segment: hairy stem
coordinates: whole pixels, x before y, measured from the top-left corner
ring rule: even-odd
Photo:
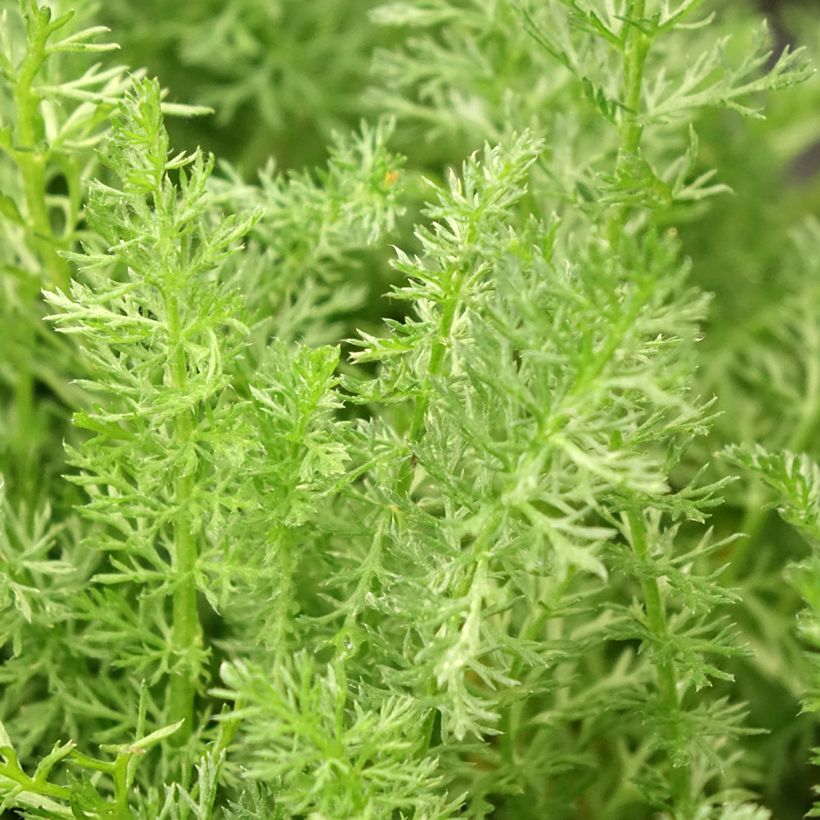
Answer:
[[[172,646],[181,665],[171,676],[169,698],[169,721],[184,720],[184,724],[174,737],[177,743],[182,743],[189,737],[192,730],[198,664],[189,660],[195,650],[202,642],[202,632],[197,609],[197,595],[195,571],[198,554],[197,543],[190,518],[190,500],[195,478],[193,473],[176,476],[174,483],[174,500],[176,509],[173,524],[176,583],[173,596]],[[187,363],[181,339],[179,306],[176,297],[172,296],[167,300],[171,346],[170,371],[174,388],[183,393],[187,382]],[[188,446],[192,432],[192,418],[188,411],[176,417],[174,421],[174,436],[181,449]]]
[[[0,775],[15,783],[19,786],[21,791],[37,795],[41,795],[57,799],[70,800],[70,792],[67,788],[50,783],[46,781],[36,781],[26,775],[21,771],[16,771],[9,766],[0,770]]]
[[[17,328],[17,347],[21,354],[15,361],[16,375],[14,389],[14,407],[15,433],[13,442],[16,473],[15,477],[22,495],[29,496],[35,489],[34,463],[37,446],[33,422],[34,408],[34,380],[31,368],[30,352],[35,342],[35,335],[23,317]]]
[[[112,809],[112,820],[130,820],[133,816],[130,810],[128,798],[129,791],[128,776],[127,768],[128,770],[129,755],[122,754],[118,756],[113,766],[112,774],[112,778],[114,782],[114,801],[115,805]]]
[[[619,128],[619,143],[616,170],[616,176],[624,170],[631,157],[638,152],[643,129],[639,118],[645,63],[652,40],[641,30],[640,23],[645,17],[646,0],[631,0],[628,6],[624,24],[625,28],[623,54],[624,89],[623,110]],[[617,207],[607,226],[607,234],[611,247],[617,247],[619,236],[625,225],[628,214],[627,206],[622,205]]]
[[[456,315],[462,280],[461,274],[457,273],[454,278],[455,283],[449,298],[444,304],[438,327],[438,334],[431,348],[427,369],[424,390],[416,400],[413,417],[409,434],[410,456],[402,465],[398,480],[397,488],[400,496],[409,492],[412,482],[415,455],[413,451],[422,438],[429,401],[429,381],[439,375],[444,362],[448,340],[451,334]],[[427,741],[419,750],[422,755],[433,745],[437,713],[437,709],[431,709],[426,719],[423,734]],[[436,690],[436,683],[431,679],[427,685],[427,694],[432,697]]]
[[[431,348],[425,381],[429,381],[439,375],[443,364],[446,351],[446,341],[450,336],[455,318],[457,308],[461,277],[457,275],[457,282],[450,299],[445,303],[439,323],[438,334]],[[413,469],[412,452],[414,445],[418,444],[424,431],[424,425],[429,402],[429,386],[425,384],[423,393],[417,398],[410,430],[408,438],[411,449],[411,458],[404,462],[399,478],[398,489],[400,494],[404,494],[409,490],[412,480]]]
[[[19,66],[13,92],[17,116],[17,128],[13,156],[19,171],[25,198],[28,223],[26,231],[43,267],[43,279],[52,286],[66,291],[69,280],[69,265],[59,254],[52,228],[46,200],[46,171],[47,155],[42,149],[38,136],[42,127],[42,118],[39,110],[40,98],[34,89],[34,81],[46,58],[46,44],[49,34],[48,15],[34,14],[31,20],[28,47],[25,56]],[[25,352],[25,358],[17,363],[15,391],[15,444],[19,472],[18,479],[22,493],[27,494],[34,490],[35,480],[34,466],[35,436],[32,425],[34,409],[34,380],[30,365],[30,353],[36,342],[35,332],[24,320],[19,327],[19,348]],[[36,299],[37,287],[29,294],[24,294],[27,305],[29,298]]]
[[[639,151],[643,130],[640,120],[640,114],[645,66],[652,40],[642,29],[642,22],[646,15],[646,0],[629,0],[625,17],[623,43],[623,110],[619,127],[619,141],[616,165],[616,176],[625,171],[628,164]],[[657,579],[652,576],[640,580],[648,629],[659,643],[669,640],[665,609]],[[673,661],[660,659],[655,655],[653,659],[660,701],[667,714],[673,714],[681,710],[677,687],[677,673]],[[670,782],[675,808],[683,818],[692,814],[689,767],[670,765]],[[650,560],[645,524],[642,515],[635,510],[627,514],[630,544],[637,557],[643,560]],[[618,205],[607,225],[607,236],[610,247],[616,252],[629,214],[628,205]]]
[[[38,134],[43,125],[39,109],[41,100],[34,88],[34,81],[46,58],[46,44],[49,34],[47,18],[37,16],[32,22],[28,51],[19,68],[14,88],[14,96],[17,113],[17,141],[15,157],[22,179],[30,228],[34,246],[43,264],[47,280],[53,286],[63,290],[67,288],[70,277],[70,269],[67,261],[58,254],[58,244],[51,225],[46,198],[46,171],[47,155],[39,144]]]
[[[647,627],[659,644],[667,641],[669,637],[665,610],[657,579],[653,577],[643,577],[640,582],[643,596]],[[659,659],[657,654],[653,653],[653,664],[655,668],[660,701],[665,711],[670,715],[679,711],[680,703],[677,688],[677,674],[673,661]],[[670,776],[675,807],[683,819],[691,814],[691,802],[688,767],[671,765]],[[643,517],[636,511],[627,514],[631,546],[636,556],[643,561],[650,560],[646,529]]]

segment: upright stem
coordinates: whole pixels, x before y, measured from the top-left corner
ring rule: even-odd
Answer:
[[[190,502],[195,476],[190,472],[174,479],[174,501],[176,508],[173,524],[176,582],[173,595],[172,647],[177,658],[191,658],[194,651],[202,642],[202,632],[197,609],[197,593],[195,571],[198,554],[198,546],[190,518]],[[196,681],[198,674],[197,662],[185,662],[171,675],[169,699],[169,722],[184,720],[184,724],[174,736],[175,742],[181,745],[190,735],[192,730]],[[183,391],[187,383],[187,362],[181,338],[179,305],[175,296],[170,296],[167,301],[171,355],[170,368],[172,383],[176,390]],[[184,448],[189,444],[193,429],[193,420],[190,412],[178,415],[174,422],[174,437],[179,446]]]
[[[635,21],[641,21],[645,15],[645,0],[630,0],[625,18],[623,71],[624,75],[624,108],[619,128],[619,143],[616,167],[616,173],[623,170],[630,157],[638,151],[642,134],[639,116],[642,94],[643,73],[650,42]],[[654,634],[662,635],[666,634],[665,616],[656,579],[641,580],[646,608],[648,625]],[[678,708],[674,668],[668,663],[660,663],[657,668],[659,684],[664,701]],[[633,549],[639,557],[646,558],[648,551],[644,522],[637,513],[630,513],[628,517]],[[619,236],[627,217],[626,206],[619,206],[608,224],[608,236],[612,250],[617,250]]]
[[[631,157],[635,155],[639,149],[643,128],[640,122],[640,111],[645,63],[652,40],[641,30],[640,25],[645,16],[646,0],[631,0],[628,6],[625,22],[623,67],[624,79],[623,110],[619,128],[619,144],[616,168],[616,175],[624,169]],[[615,248],[627,218],[627,207],[622,205],[617,207],[607,226],[607,233],[610,245]]]
[[[36,488],[34,465],[35,461],[36,437],[33,424],[34,406],[34,380],[31,367],[31,349],[35,342],[35,335],[23,316],[15,330],[17,342],[16,346],[20,353],[15,362],[14,409],[15,434],[13,441],[15,479],[21,496],[30,497]]]
[[[455,285],[448,301],[444,304],[440,318],[437,337],[432,345],[427,370],[427,381],[439,375],[443,364],[446,351],[446,340],[450,337],[456,313],[461,285],[461,275],[455,274]],[[424,385],[424,392],[417,398],[408,438],[411,448],[419,442],[424,430],[425,419],[429,403],[428,385]],[[409,490],[412,480],[413,466],[411,452],[411,459],[406,459],[402,466],[398,483],[398,490],[401,495]]]
[[[46,44],[49,34],[48,17],[35,15],[30,22],[28,50],[18,68],[13,93],[17,117],[17,127],[13,155],[19,171],[26,203],[27,231],[30,242],[43,266],[43,280],[58,288],[66,290],[70,279],[70,269],[66,260],[59,255],[48,211],[46,199],[46,175],[47,153],[42,148],[39,138],[42,122],[39,107],[41,99],[34,89],[34,81],[46,58]],[[15,391],[15,444],[19,483],[22,494],[27,495],[35,486],[33,434],[32,422],[34,411],[34,383],[30,363],[31,351],[37,341],[30,325],[23,318],[17,329],[19,349],[25,354],[17,364]],[[39,281],[30,293],[23,294],[23,305],[35,299],[40,285]]]
[[[414,450],[423,435],[426,415],[429,404],[428,386],[425,384],[424,392],[417,398],[409,434],[410,456],[402,464],[397,483],[398,495],[405,495],[411,488],[414,464]],[[428,380],[438,375],[441,369],[446,351],[445,339],[449,338],[454,320],[457,306],[457,294],[445,304],[439,324],[439,334],[432,346],[427,371]],[[425,754],[432,745],[437,713],[437,709],[430,709],[422,732],[427,741],[426,745],[419,750],[421,754]],[[427,683],[427,693],[432,697],[436,690],[435,680],[431,679]]]
[[[126,754],[120,754],[113,765],[112,776],[114,783],[114,807],[112,807],[112,820],[130,820],[133,816],[129,807],[129,801],[128,766],[130,755]]]
[[[647,627],[658,642],[666,641],[669,637],[665,610],[657,580],[653,577],[645,577],[640,580],[644,601]],[[653,653],[653,664],[655,668],[661,705],[669,715],[680,711],[680,703],[677,688],[677,674],[673,660],[660,659]],[[691,803],[688,767],[672,765],[670,773],[670,778],[676,806],[682,817],[688,817],[691,810]],[[636,556],[643,561],[649,559],[649,550],[645,524],[642,516],[635,511],[628,513],[628,520],[631,546]]]
[[[623,108],[619,129],[619,141],[616,165],[616,176],[621,174],[639,151],[643,130],[640,119],[645,64],[653,40],[642,29],[646,13],[646,0],[630,0],[625,17],[623,43]],[[670,640],[665,608],[657,578],[650,576],[641,578],[640,583],[643,597],[647,628],[657,642],[662,644]],[[665,712],[671,716],[680,711],[681,707],[678,691],[678,679],[674,661],[652,654],[660,702]],[[687,818],[692,814],[689,766],[674,766],[670,761],[670,783],[676,816]],[[641,513],[632,509],[627,515],[630,544],[636,556],[643,561],[651,560],[645,523]],[[627,204],[617,206],[607,225],[607,237],[610,246],[616,253],[629,213]]]
[[[38,133],[42,123],[39,107],[41,100],[33,87],[34,81],[46,58],[46,44],[49,34],[48,23],[38,17],[32,26],[28,51],[19,67],[14,89],[14,95],[17,112],[17,142],[15,154],[16,162],[21,174],[33,243],[44,265],[46,277],[52,286],[66,290],[70,276],[70,269],[66,260],[59,255],[57,245],[52,228],[46,200],[46,173],[47,153],[42,150],[39,144]]]

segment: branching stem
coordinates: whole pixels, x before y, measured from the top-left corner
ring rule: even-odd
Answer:
[[[616,170],[616,176],[623,171],[631,159],[639,150],[643,128],[640,122],[640,111],[645,63],[651,44],[651,38],[641,29],[641,22],[645,16],[646,0],[630,0],[624,24],[625,28],[623,54],[624,90],[623,109],[619,130],[619,143]],[[616,248],[628,215],[627,206],[622,205],[617,207],[607,226],[607,234],[610,245]]]
[[[413,472],[412,451],[423,435],[426,416],[429,403],[429,382],[440,373],[446,351],[447,341],[450,337],[455,319],[461,287],[461,275],[456,274],[454,286],[449,298],[443,307],[436,338],[432,345],[427,370],[427,377],[422,393],[417,397],[408,438],[412,456],[404,462],[399,478],[398,488],[400,495],[408,492],[411,485]]]
[[[668,641],[669,636],[665,609],[657,579],[651,576],[640,578],[646,617],[646,625],[657,642],[663,643]],[[653,652],[653,659],[661,704],[667,714],[673,714],[681,710],[677,685],[677,674],[673,660],[662,660]],[[670,775],[674,801],[681,817],[688,817],[691,812],[691,802],[688,767],[671,765]],[[631,546],[636,556],[643,561],[650,560],[645,522],[639,512],[633,511],[627,514]]]
[[[25,198],[28,223],[26,227],[30,241],[43,266],[43,280],[53,287],[66,291],[70,279],[68,262],[59,255],[46,201],[46,173],[47,153],[43,150],[38,136],[42,127],[42,119],[39,109],[41,100],[34,88],[34,81],[46,59],[46,45],[50,32],[48,15],[33,13],[30,19],[28,47],[20,66],[12,89],[17,116],[17,129],[14,148],[11,152],[19,171]],[[35,344],[35,334],[24,321],[19,328],[18,347],[27,354],[17,367],[15,390],[16,447],[21,488],[26,492],[34,488],[34,432],[32,428],[34,409],[34,380],[29,362],[30,351]],[[25,301],[36,298],[38,283],[32,287],[32,292],[24,294]]]
[[[70,269],[67,261],[58,254],[58,245],[51,225],[46,198],[46,173],[47,153],[42,150],[38,136],[42,123],[39,107],[41,100],[34,88],[34,81],[46,58],[46,44],[50,33],[47,18],[35,14],[30,31],[29,48],[19,68],[14,88],[14,96],[17,113],[17,143],[15,153],[16,162],[21,174],[33,243],[43,263],[47,280],[54,287],[65,290],[70,280]]]
[[[172,638],[173,648],[178,660],[184,658],[191,659],[202,642],[202,632],[197,609],[197,593],[195,572],[198,554],[197,543],[190,519],[190,502],[195,476],[192,471],[175,477],[174,489],[176,511],[173,524],[176,580],[173,596],[173,615]],[[184,724],[173,737],[179,744],[187,739],[192,731],[194,700],[198,670],[197,665],[187,660],[171,675],[169,700],[169,721],[184,720]],[[170,369],[173,387],[182,393],[187,383],[187,363],[181,336],[179,305],[174,295],[167,298],[171,353]],[[174,422],[174,436],[182,450],[188,449],[193,428],[190,412],[178,414]]]

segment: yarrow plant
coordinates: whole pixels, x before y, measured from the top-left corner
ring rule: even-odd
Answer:
[[[225,3],[211,22],[180,6],[165,34],[182,49],[160,60],[177,85],[197,67],[209,76],[191,84],[193,106],[175,103],[148,70],[109,65],[102,12],[131,60],[155,60],[160,38],[146,46],[146,20],[136,8],[25,0],[3,11],[0,114],[3,317],[11,337],[2,382],[0,545],[0,811],[4,818],[239,819],[651,818],[749,820],[820,814],[811,794],[816,781],[820,588],[820,480],[813,443],[820,414],[815,223],[770,236],[784,296],[772,307],[761,270],[721,272],[757,277],[759,292],[742,295],[754,309],[719,349],[727,291],[708,287],[710,272],[734,258],[715,242],[740,244],[750,223],[737,182],[736,235],[717,227],[730,190],[710,163],[721,155],[721,127],[791,163],[806,134],[794,123],[788,151],[762,116],[773,91],[810,105],[812,70],[802,50],[773,49],[765,25],[697,0],[410,1],[381,4],[336,0],[323,12],[292,4]],[[249,116],[290,166],[335,125],[322,166],[283,171],[260,159],[260,138],[239,140],[226,163],[200,148],[174,151],[166,120],[208,139],[209,108],[216,107],[221,131]],[[326,50],[328,25],[345,19],[344,50]],[[814,187],[790,194],[795,215],[808,211]],[[759,173],[758,188],[790,184]],[[799,536],[768,513],[774,505]],[[348,114],[371,111],[356,129]]]

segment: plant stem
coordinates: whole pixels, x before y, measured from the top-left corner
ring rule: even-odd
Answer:
[[[133,816],[130,810],[128,800],[128,793],[129,789],[128,780],[128,769],[129,755],[121,754],[117,758],[114,764],[112,774],[114,785],[114,799],[115,805],[112,809],[112,820],[130,820]]]
[[[31,349],[35,342],[35,335],[23,316],[17,327],[17,348],[21,354],[15,361],[16,376],[14,387],[14,408],[15,434],[13,443],[15,462],[15,476],[21,495],[28,498],[35,489],[34,464],[35,460],[36,436],[33,427],[34,401],[34,380],[31,367]]]
[[[428,381],[437,376],[440,372],[443,363],[446,350],[446,339],[450,338],[457,305],[458,289],[455,294],[445,305],[440,319],[438,335],[432,346],[426,376]],[[425,390],[416,403],[410,434],[411,443],[417,443],[423,430],[426,413],[429,402],[429,393]]]
[[[669,637],[665,610],[657,579],[651,576],[640,579],[644,602],[647,626],[657,642],[665,642]],[[653,664],[655,668],[661,705],[668,714],[674,714],[680,710],[680,704],[677,688],[677,674],[673,660],[661,660],[653,652]],[[672,764],[670,774],[670,779],[677,811],[681,812],[681,817],[688,817],[691,812],[691,803],[688,767]],[[630,535],[630,543],[636,556],[643,561],[650,560],[645,523],[642,516],[638,512],[632,511],[627,515]]]
[[[616,167],[616,176],[624,170],[631,157],[638,153],[643,129],[639,117],[645,63],[652,40],[641,30],[639,23],[644,19],[646,0],[630,0],[625,19],[623,68],[624,74],[624,89],[623,110],[619,128],[619,143]],[[622,205],[617,207],[607,226],[607,234],[611,247],[616,248],[628,214],[626,205]]]
[[[449,299],[444,305],[440,319],[437,336],[432,345],[425,380],[424,391],[416,400],[413,417],[409,434],[410,456],[403,462],[396,487],[400,496],[409,492],[412,483],[415,447],[422,438],[429,401],[429,381],[440,373],[446,351],[446,341],[450,336],[455,318],[461,286],[462,277],[458,272],[454,277],[455,285]],[[423,727],[423,737],[427,738],[426,746],[419,749],[423,755],[432,746],[437,710],[432,708]],[[427,686],[428,695],[433,696],[436,689],[435,681],[429,680]]]
[[[42,126],[42,119],[39,110],[40,98],[33,87],[34,81],[46,58],[46,44],[49,34],[48,22],[43,18],[36,16],[32,23],[28,50],[19,68],[14,88],[14,96],[17,113],[17,143],[15,153],[16,162],[21,174],[33,243],[43,263],[46,276],[52,286],[65,290],[70,280],[70,269],[66,260],[60,256],[49,216],[46,198],[46,170],[47,155],[38,144],[38,133]]]
[[[408,437],[412,456],[403,463],[398,482],[398,493],[403,494],[408,492],[412,483],[413,465],[413,447],[419,443],[423,434],[426,415],[429,404],[429,381],[440,374],[444,359],[448,340],[451,334],[456,314],[463,276],[457,272],[454,277],[454,286],[449,298],[444,304],[439,322],[438,334],[431,348],[423,391],[416,400],[412,422]]]
[[[59,255],[48,211],[46,199],[46,171],[47,155],[40,146],[38,136],[42,127],[42,120],[39,110],[40,98],[32,85],[46,58],[46,43],[49,36],[48,17],[35,13],[30,20],[28,48],[18,70],[13,90],[17,119],[16,143],[12,154],[19,171],[25,197],[27,218],[27,232],[31,243],[43,266],[44,279],[54,287],[66,290],[70,279],[70,270],[67,261]],[[22,494],[27,495],[35,489],[34,458],[35,443],[32,425],[34,409],[34,382],[30,365],[30,354],[37,339],[24,319],[18,329],[19,341],[18,346],[24,353],[24,358],[17,362],[15,393],[15,448],[17,452],[18,480]],[[23,302],[36,298],[40,283],[31,294],[25,292]]]
[[[22,791],[37,795],[41,795],[63,800],[69,800],[71,795],[69,789],[44,781],[36,781],[26,775],[21,771],[16,771],[7,766],[0,771],[0,775],[16,783],[20,786]]]
[[[173,595],[172,647],[178,658],[191,658],[193,650],[202,644],[202,632],[197,609],[197,594],[195,572],[198,554],[197,543],[190,520],[190,501],[195,475],[190,472],[176,477],[174,483],[174,501],[176,508],[173,524],[176,583]],[[171,676],[169,699],[169,720],[173,722],[184,720],[184,724],[174,736],[175,742],[181,745],[192,733],[196,682],[198,674],[198,662],[185,661]],[[171,355],[170,368],[173,387],[182,394],[187,383],[187,362],[181,338],[179,305],[174,295],[167,298]],[[179,447],[185,449],[189,444],[193,430],[192,417],[188,411],[177,416],[174,421],[174,437]]]

